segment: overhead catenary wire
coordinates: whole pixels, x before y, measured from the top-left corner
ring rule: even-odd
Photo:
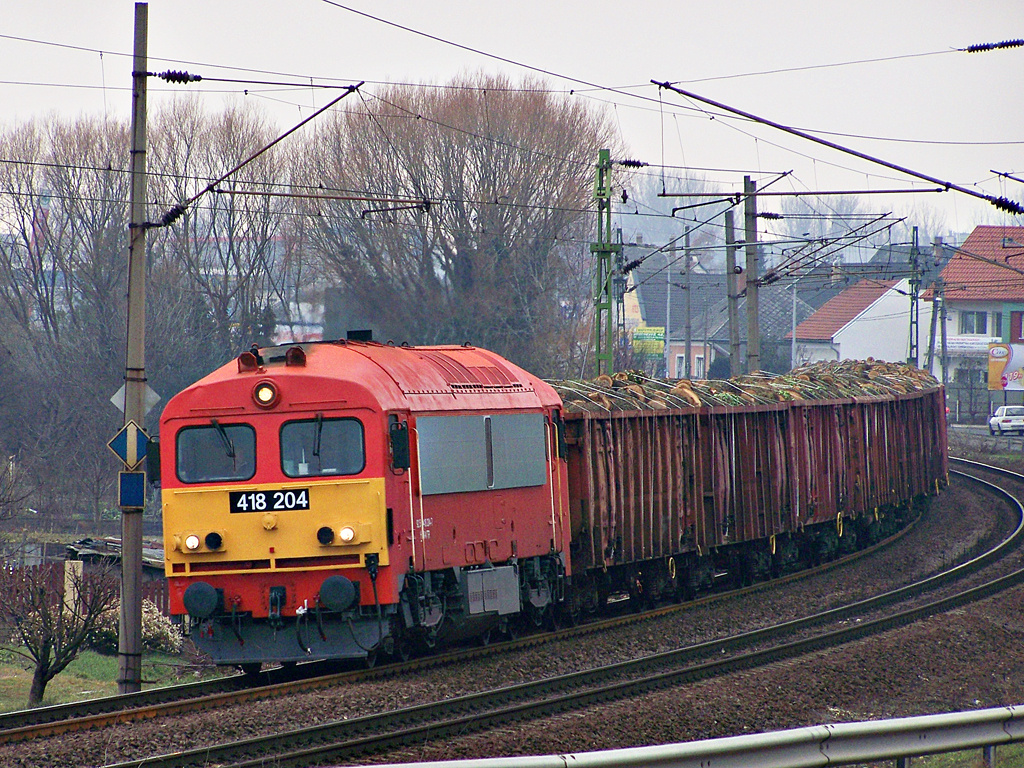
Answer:
[[[1008,198],[989,195],[931,176],[835,143],[782,124],[724,104],[688,91],[675,87],[671,83],[652,80],[654,84],[682,95],[726,111],[839,151],[891,169],[989,202],[1001,210],[1017,214],[1024,213],[1024,207]]]
[[[210,183],[203,189],[183,202],[174,206],[164,214],[159,224],[151,224],[151,226],[168,226],[185,212],[188,207],[204,195],[214,190],[218,185],[266,152],[290,135],[352,93],[357,91],[365,83],[361,82],[350,86],[343,93],[320,108],[272,141],[249,156],[226,173]]]

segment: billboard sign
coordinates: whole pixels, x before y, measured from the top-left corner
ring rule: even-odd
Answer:
[[[1024,390],[1024,344],[989,343],[988,358],[988,389],[992,391],[1019,391]]]
[[[660,358],[664,352],[664,345],[665,331],[664,327],[636,327],[632,333],[632,348],[634,353],[654,358]]]

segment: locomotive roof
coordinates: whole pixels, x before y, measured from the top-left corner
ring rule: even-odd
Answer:
[[[180,408],[195,408],[190,396],[198,397],[211,386],[241,380],[248,386],[262,378],[270,378],[282,384],[294,377],[309,378],[309,384],[302,387],[305,392],[317,391],[314,397],[317,402],[338,398],[351,403],[356,390],[374,400],[380,409],[422,411],[440,410],[515,409],[557,405],[561,400],[550,385],[492,352],[472,346],[397,346],[368,342],[340,341],[295,344],[260,349],[258,367],[245,369],[242,362],[245,354],[216,370],[178,395]],[[288,360],[289,350],[301,349],[301,363]]]

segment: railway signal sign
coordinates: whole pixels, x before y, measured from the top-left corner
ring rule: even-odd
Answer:
[[[135,470],[146,456],[146,449],[151,438],[133,421],[129,421],[106,445],[120,458],[128,470]]]
[[[143,417],[161,400],[160,395],[147,385],[145,391],[143,409],[144,410]],[[126,391],[126,386],[122,384],[109,401],[123,413],[125,409]]]
[[[119,472],[119,483],[118,506],[130,509],[143,509],[145,505],[145,487],[146,473],[143,471],[133,472]]]

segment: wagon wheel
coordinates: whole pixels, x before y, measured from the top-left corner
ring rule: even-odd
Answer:
[[[393,654],[394,658],[401,662],[408,662],[414,654],[414,649],[413,644],[409,638],[404,635],[400,635],[395,641]]]
[[[263,665],[259,662],[247,662],[239,665],[239,667],[244,674],[249,677],[256,677],[260,672]]]
[[[543,616],[543,626],[549,631],[558,631],[562,625],[562,617],[561,612],[554,604],[550,604],[544,609]]]

